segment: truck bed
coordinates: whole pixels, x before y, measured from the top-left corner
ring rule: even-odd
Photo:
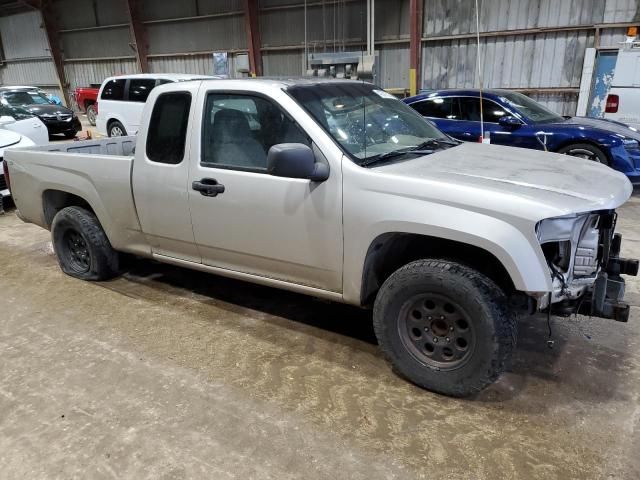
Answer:
[[[111,155],[116,156],[134,156],[136,141],[136,136],[127,136],[121,137],[106,138],[98,140],[91,140],[62,143],[52,143],[38,147],[31,147],[27,149],[22,149],[23,151],[36,152],[60,152],[82,154]]]
[[[141,232],[131,187],[131,175],[134,156],[136,137],[119,137],[66,143],[56,143],[44,146],[9,150],[4,157],[8,164],[14,201],[23,219],[49,229],[53,217],[49,201],[53,196],[55,205],[64,194],[76,195],[86,201],[99,219],[113,247],[119,250],[145,254],[148,249]]]

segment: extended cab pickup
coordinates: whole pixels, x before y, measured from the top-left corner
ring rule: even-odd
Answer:
[[[6,157],[12,191],[22,219],[51,230],[54,248],[63,272],[81,279],[104,280],[119,273],[119,252],[365,307],[372,306],[375,331],[382,349],[401,375],[423,387],[453,396],[469,395],[490,384],[503,370],[515,345],[517,312],[580,313],[626,321],[629,313],[621,274],[637,274],[638,262],[620,257],[620,235],[614,235],[615,209],[627,200],[633,188],[625,176],[600,164],[568,156],[491,145],[457,144],[404,104],[373,85],[351,81],[261,80],[184,81],[155,88],[146,104],[139,136],[8,151]]]

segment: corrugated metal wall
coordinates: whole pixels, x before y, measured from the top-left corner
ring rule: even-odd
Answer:
[[[539,89],[528,94],[562,114],[575,114],[585,49],[595,45],[595,29],[585,27],[597,24],[636,21],[640,10],[636,0],[481,0],[480,33],[489,35],[480,40],[483,62],[481,70],[485,87],[521,88]],[[477,49],[475,38],[447,38],[453,35],[475,34],[474,0],[428,0],[425,4],[423,56],[423,88],[447,88],[478,87],[476,62]],[[625,28],[601,29],[599,46],[618,48],[617,43],[624,39]],[[570,31],[506,33],[494,36],[493,32],[581,26],[586,28]],[[543,89],[557,89],[553,93]]]
[[[15,15],[8,17],[0,17],[0,38],[4,55],[4,63],[0,68],[0,85],[30,85],[41,86],[51,93],[60,96],[59,84],[50,52],[46,35],[41,27],[42,23],[40,13],[35,11]]]
[[[560,113],[574,113],[585,50],[598,41],[594,24],[640,21],[639,0],[480,0],[483,61],[482,74],[486,86],[538,90],[530,94]],[[143,20],[148,39],[150,71],[212,74],[212,51],[230,51],[232,76],[235,54],[246,52],[247,44],[242,0],[142,0]],[[54,7],[57,14],[69,88],[101,82],[106,76],[137,71],[126,11],[126,0],[95,1],[77,0],[55,0]],[[474,0],[425,0],[422,80],[424,88],[472,87],[477,85]],[[263,51],[264,74],[272,76],[304,74],[305,9],[303,0],[259,0],[259,21]],[[0,83],[34,83],[55,88],[57,80],[38,12],[0,18],[0,31],[6,62],[0,69]],[[365,40],[366,4],[365,0],[308,0],[306,37],[309,51],[362,50]],[[375,38],[378,55],[378,82],[385,87],[408,87],[409,0],[376,0]],[[615,49],[624,38],[625,27],[600,27],[599,46]],[[548,28],[555,31],[521,31]],[[573,31],[556,31],[565,27],[573,27]]]

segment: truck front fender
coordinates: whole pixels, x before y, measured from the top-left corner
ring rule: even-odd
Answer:
[[[467,245],[485,252],[499,261],[509,277],[513,286],[517,290],[527,292],[543,292],[551,290],[551,281],[547,265],[535,234],[534,224],[514,219],[506,221],[482,213],[461,209],[454,206],[438,204],[430,204],[420,201],[420,211],[424,213],[424,221],[418,221],[410,218],[412,208],[406,208],[388,217],[398,219],[393,221],[383,221],[371,224],[368,229],[365,222],[345,223],[345,239],[355,239],[345,243],[344,298],[346,302],[361,304],[367,257],[376,247],[380,239],[391,234],[410,234],[424,237],[426,246],[420,254],[424,259],[434,255],[433,249],[430,253],[428,238],[450,242],[451,250],[446,252],[447,258],[457,258],[456,245]],[[437,253],[442,254],[441,242]]]

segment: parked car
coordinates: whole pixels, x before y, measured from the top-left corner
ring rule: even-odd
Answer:
[[[96,88],[92,87],[79,87],[74,90],[73,97],[79,109],[87,115],[87,119],[92,126],[96,126],[97,106],[97,100],[99,91],[99,87]]]
[[[67,138],[74,138],[81,129],[81,125],[78,118],[72,110],[61,105],[52,104],[43,94],[34,91],[24,90],[4,89],[0,91],[0,104],[12,107],[19,107],[35,115],[46,125],[49,135],[62,134]]]
[[[139,130],[144,105],[151,91],[157,86],[167,83],[198,79],[215,78],[200,75],[178,74],[134,74],[111,77],[104,80],[99,91],[96,122],[98,133],[112,137],[118,136],[135,135]]]
[[[6,87],[0,87],[0,91],[4,89],[5,90],[12,90],[31,91],[39,93],[43,95],[48,99],[50,103],[58,105],[62,105],[61,99],[57,96],[53,94],[47,92],[40,87],[30,86],[12,86]]]
[[[3,158],[7,149],[14,147],[18,147],[33,146],[34,144],[30,139],[15,132],[0,128],[0,210],[2,210],[2,198],[11,196],[4,173],[5,167]]]
[[[544,150],[571,155],[599,162],[624,173],[634,183],[640,183],[640,133],[627,125],[607,120],[582,117],[563,117],[549,110],[523,94],[504,90],[485,90],[483,94],[482,108],[484,115],[485,131],[490,133],[490,141],[494,144]],[[459,140],[477,142],[481,133],[480,126],[480,103],[478,90],[439,90],[404,99],[406,103],[435,124],[441,131]]]
[[[49,138],[47,129],[43,122],[36,116],[21,108],[17,107],[12,107],[0,104],[0,127],[9,130],[14,131],[22,135],[27,137],[37,145],[45,145],[49,143]]]
[[[105,280],[118,274],[120,252],[373,309],[373,321],[379,344],[398,372],[420,386],[455,396],[473,394],[495,380],[504,369],[516,344],[516,312],[549,311],[566,315],[577,312],[626,322],[629,313],[622,274],[637,274],[638,261],[620,258],[621,237],[614,234],[616,209],[628,199],[633,188],[625,176],[599,163],[537,151],[452,141],[399,100],[373,85],[352,81],[278,81],[265,79],[180,82],[156,87],[149,95],[139,135],[7,152],[7,165],[17,206],[25,220],[51,230],[54,248],[63,272],[84,280]]]
[[[604,118],[607,119],[622,122],[640,130],[640,81],[638,67],[640,64],[640,45],[637,41],[620,49],[617,55],[615,69],[607,97],[604,112]]]

